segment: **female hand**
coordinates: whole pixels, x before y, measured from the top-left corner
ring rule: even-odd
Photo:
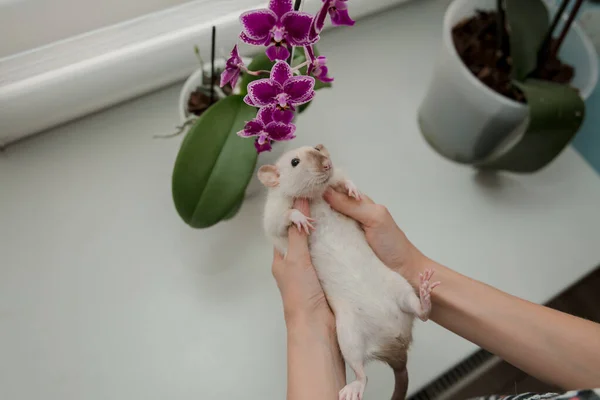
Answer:
[[[324,199],[337,211],[357,221],[361,226],[365,233],[368,243],[375,253],[384,264],[402,275],[416,288],[419,286],[419,274],[425,270],[428,260],[408,239],[402,230],[398,227],[393,218],[385,206],[374,203],[369,197],[361,193],[361,200],[357,200],[339,192],[330,189],[325,192]]]
[[[272,268],[273,273],[281,293],[284,309],[285,319],[288,324],[299,319],[305,322],[310,321],[324,324],[328,327],[334,327],[335,323],[333,314],[328,304],[315,270],[312,264],[308,247],[308,239],[306,233],[300,232],[293,225],[288,232],[289,241],[287,253],[285,257],[275,250]],[[293,206],[310,218],[310,208],[307,199],[297,199]]]

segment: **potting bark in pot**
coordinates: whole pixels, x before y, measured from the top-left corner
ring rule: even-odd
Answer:
[[[441,154],[455,161],[471,164],[481,168],[526,172],[534,172],[551,162],[571,140],[581,125],[584,115],[584,99],[590,94],[597,79],[597,58],[592,47],[582,31],[562,14],[568,2],[556,12],[551,24],[545,4],[540,0],[481,0],[477,1],[455,0],[447,11],[444,22],[444,42],[429,90],[419,110],[419,123],[425,139]],[[552,35],[563,19],[567,20],[556,37]],[[580,1],[576,0],[571,15],[575,15]]]

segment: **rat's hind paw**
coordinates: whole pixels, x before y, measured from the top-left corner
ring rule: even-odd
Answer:
[[[345,386],[339,393],[339,400],[362,400],[365,387],[364,383],[360,381],[356,380]]]
[[[348,180],[347,179],[344,183],[345,188],[347,191],[349,196],[359,200],[361,199],[361,195],[360,192],[356,186],[352,181]]]
[[[431,293],[435,287],[439,286],[440,282],[431,283],[431,279],[435,271],[431,269],[427,269],[424,273],[419,273],[420,281],[419,294],[421,305],[421,312],[419,318],[423,321],[427,321],[429,317],[431,310]]]
[[[308,234],[310,234],[310,230],[315,230],[315,227],[311,224],[316,223],[314,219],[307,217],[300,211],[292,208],[289,218],[292,223],[295,224],[299,232],[303,230]]]

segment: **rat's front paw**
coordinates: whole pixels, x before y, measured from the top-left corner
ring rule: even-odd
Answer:
[[[300,232],[303,230],[308,234],[310,234],[310,230],[316,230],[312,224],[315,220],[306,216],[298,210],[292,209],[290,213],[290,217],[289,218],[292,223],[296,225],[296,226]]]
[[[428,320],[432,305],[431,304],[431,293],[435,287],[439,286],[440,282],[431,283],[431,279],[435,271],[431,269],[427,269],[424,273],[419,273],[420,281],[419,294],[421,305],[421,312],[419,317],[423,322]]]
[[[361,195],[360,192],[356,186],[352,181],[348,180],[346,180],[344,184],[345,188],[346,189],[349,196],[359,200],[361,199]]]

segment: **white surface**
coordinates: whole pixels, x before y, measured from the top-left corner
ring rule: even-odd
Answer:
[[[243,10],[265,7],[267,0],[196,0],[103,29],[87,33],[23,53],[0,59],[0,146],[40,131],[186,78],[198,65],[192,48],[196,43],[206,59],[210,53],[211,26],[217,26],[217,48],[227,54],[237,40],[240,31],[239,16]],[[351,0],[351,14],[355,19],[408,0]],[[322,2],[318,0],[305,0],[304,11],[315,12]],[[243,45],[242,55],[259,48]],[[30,110],[45,110],[32,119]],[[9,32],[1,36],[11,37]]]
[[[101,1],[89,0],[0,0],[0,29],[2,36],[10,35],[11,40],[0,40],[0,58],[28,50],[79,34],[110,25],[185,2],[185,0],[105,0]]]
[[[179,220],[170,197],[171,170],[180,140],[152,140],[154,134],[169,133],[178,122],[177,100],[180,86],[176,86],[71,124],[14,147],[0,157],[0,398],[21,400],[284,399],[285,387],[285,333],[279,296],[270,271],[272,251],[260,231],[261,199],[257,197],[245,203],[238,218],[206,231],[192,231]],[[442,3],[423,0],[362,22],[352,29],[331,31],[323,42],[322,53],[327,55],[336,81],[334,89],[320,91],[313,105],[299,118],[296,145],[323,143],[331,150],[336,164],[343,167],[364,192],[388,206],[408,235],[426,254],[470,276],[535,302],[544,302],[592,269],[600,260],[600,179],[575,151],[569,149],[548,168],[533,176],[500,176],[497,181],[478,182],[473,171],[444,160],[426,145],[417,129],[416,110],[429,79],[441,31]],[[409,364],[411,393],[474,350],[475,346],[431,323],[417,323]],[[388,399],[392,391],[392,375],[385,365],[371,364],[366,400]],[[369,72],[360,60],[379,60]]]

